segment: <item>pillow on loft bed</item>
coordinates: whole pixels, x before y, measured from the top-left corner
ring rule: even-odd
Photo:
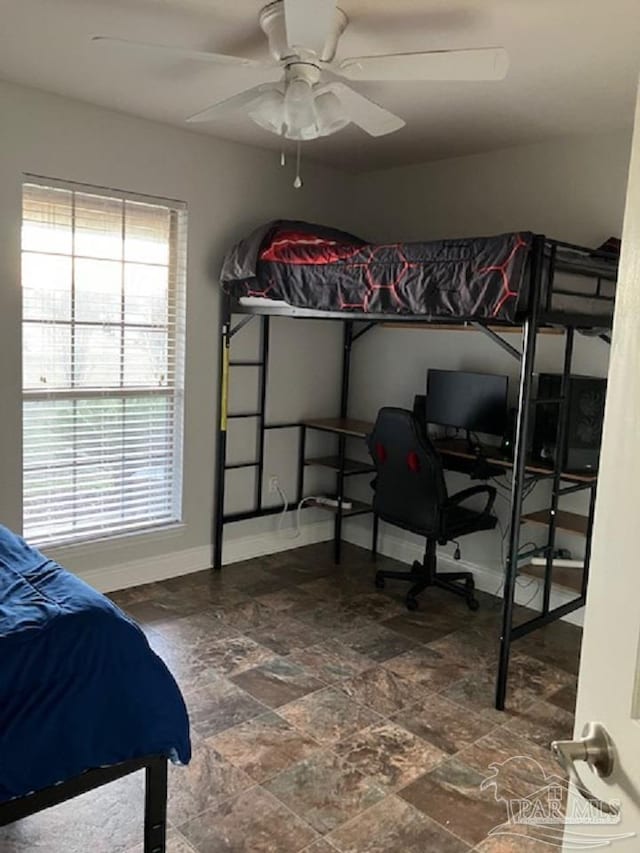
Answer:
[[[220,277],[223,284],[242,283],[250,284],[258,282],[258,266],[264,252],[276,251],[279,245],[285,259],[288,250],[292,255],[296,247],[320,245],[321,241],[335,245],[339,244],[357,246],[366,245],[365,241],[346,232],[324,226],[293,220],[273,220],[255,229],[245,238],[236,243],[225,255]]]

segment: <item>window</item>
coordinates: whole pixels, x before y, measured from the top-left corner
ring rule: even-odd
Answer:
[[[23,338],[23,535],[39,544],[62,543],[103,537],[180,521],[181,495],[186,214],[183,204],[28,177],[23,186],[22,254]]]

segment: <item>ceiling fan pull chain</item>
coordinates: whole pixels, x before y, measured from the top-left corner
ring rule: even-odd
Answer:
[[[293,184],[294,188],[298,189],[302,188],[303,184],[300,174],[301,148],[301,144],[299,139],[296,146],[296,176]]]
[[[283,167],[286,165],[286,159],[284,150],[282,150],[280,154],[280,166]]]

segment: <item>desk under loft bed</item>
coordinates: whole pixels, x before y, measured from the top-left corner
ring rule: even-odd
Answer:
[[[617,256],[531,234],[508,234],[493,238],[373,246],[341,232],[300,223],[274,222],[257,231],[229,252],[223,270],[223,292],[220,316],[219,405],[213,559],[214,569],[221,569],[224,527],[228,523],[280,513],[281,507],[263,506],[262,489],[266,432],[273,430],[294,430],[298,432],[297,503],[304,497],[304,473],[307,466],[321,466],[336,472],[336,494],[343,495],[347,478],[371,473],[373,466],[348,458],[347,449],[350,439],[366,437],[373,425],[349,417],[350,370],[353,347],[375,325],[460,329],[482,333],[520,363],[520,376],[513,460],[497,457],[486,461],[512,471],[508,555],[505,568],[503,614],[495,699],[496,709],[505,708],[511,642],[584,606],[588,581],[597,479],[594,474],[562,471],[561,453],[550,467],[527,458],[530,413],[538,401],[532,394],[537,335],[549,331],[564,336],[564,354],[560,395],[549,402],[559,406],[556,447],[564,447],[568,421],[568,389],[576,331],[594,336],[594,347],[609,344],[617,275]],[[265,423],[271,317],[335,321],[343,324],[340,409],[337,418],[315,418],[297,422]],[[582,577],[571,584],[576,596],[560,606],[551,607],[551,592],[558,570],[552,560],[558,529],[582,533],[586,540]],[[238,418],[255,418],[258,427],[257,458],[247,462],[227,464],[227,423]],[[252,468],[256,470],[254,507],[244,512],[225,513],[225,476],[229,469]],[[543,584],[541,613],[522,624],[513,625],[516,579],[521,572],[537,573]],[[255,412],[228,413],[229,386],[237,370],[252,367],[259,371],[259,403]],[[261,324],[260,357],[254,361],[232,361],[229,348],[236,334],[257,316]],[[524,555],[547,557],[543,567],[523,566],[520,544],[522,522],[547,526],[547,543]],[[527,475],[551,482],[550,508],[536,513],[522,513]],[[306,435],[310,429],[336,435],[337,449],[335,456],[306,458]],[[368,504],[354,500],[350,509],[322,507],[334,513],[334,558],[339,563],[343,518],[373,512]],[[560,509],[561,498],[580,491],[589,493],[589,509],[586,517]],[[440,454],[452,461],[473,458],[464,442],[441,441]],[[505,332],[523,330],[521,351],[505,338]],[[372,516],[372,554],[377,551],[378,521]]]

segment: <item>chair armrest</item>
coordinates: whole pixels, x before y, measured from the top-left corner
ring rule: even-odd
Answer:
[[[496,487],[485,485],[477,485],[463,490],[449,497],[446,505],[457,505],[464,502],[469,498],[479,494],[487,494],[487,502],[482,512],[488,515],[492,511],[497,492]]]

